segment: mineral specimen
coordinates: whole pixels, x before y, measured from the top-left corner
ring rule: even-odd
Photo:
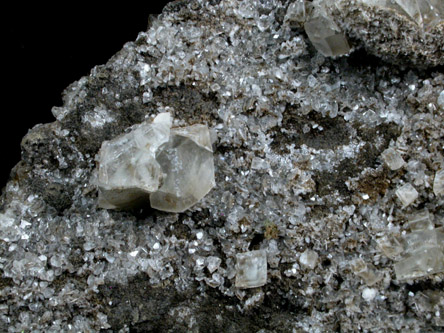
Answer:
[[[442,228],[444,198],[442,194],[444,99],[443,48],[443,23],[422,27],[394,1],[370,0],[257,1],[253,0],[173,1],[133,42],[129,42],[107,62],[65,89],[62,105],[53,109],[55,122],[34,127],[22,140],[22,159],[14,168],[0,200],[0,332],[29,332],[129,332],[255,332],[406,331],[440,331],[444,325],[443,260],[444,235]],[[326,57],[313,46],[302,25],[316,33],[342,34],[353,47],[347,57]],[[217,184],[202,200],[185,211],[171,214],[153,209],[99,209],[97,203],[97,187],[101,205],[125,208],[150,199],[153,207],[176,211],[190,204],[182,195],[197,201],[211,186],[213,162]],[[327,37],[318,41],[332,55],[338,46]],[[327,26],[309,25],[321,16],[329,21]],[[96,174],[100,186],[90,184]]]
[[[207,194],[215,184],[213,157],[208,127],[204,125],[197,125],[181,128],[171,129],[172,121],[170,113],[161,113],[151,122],[145,122],[132,128],[130,132],[112,140],[103,143],[98,156],[98,171],[97,184],[99,188],[99,206],[107,209],[131,207],[149,199],[152,207],[159,210],[170,212],[182,212],[195,204]]]
[[[235,283],[236,287],[241,288],[253,288],[262,286],[266,284],[267,280],[267,258],[265,250],[258,250],[242,253],[238,253],[236,256],[237,263],[236,264],[236,278]]]

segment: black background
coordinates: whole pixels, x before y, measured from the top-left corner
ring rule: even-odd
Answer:
[[[18,5],[2,12],[5,18],[3,22],[7,26],[4,30],[3,53],[6,57],[3,61],[2,79],[4,88],[0,134],[4,149],[1,161],[0,188],[5,185],[11,169],[20,159],[20,141],[29,129],[37,124],[51,122],[55,120],[51,113],[51,108],[62,104],[61,93],[71,83],[88,74],[94,66],[106,63],[109,58],[122,48],[126,42],[135,40],[139,32],[147,29],[149,14],[159,14],[167,1],[163,0],[153,3],[149,1],[141,2],[136,6],[129,4],[112,4],[108,2],[106,6],[93,8],[70,1],[71,7],[63,1],[63,5]]]

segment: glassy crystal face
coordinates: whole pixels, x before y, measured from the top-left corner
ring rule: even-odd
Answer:
[[[319,16],[309,20],[304,25],[305,30],[314,47],[325,56],[337,56],[349,53],[350,47],[345,36],[344,35],[333,21],[323,16]]]
[[[287,11],[285,18],[285,21],[289,21],[304,22],[306,17],[305,2],[306,1],[300,0],[296,0],[289,5]]]
[[[169,140],[172,123],[171,117],[168,113],[164,113],[157,116],[152,123],[146,122],[136,126],[128,133],[112,140],[103,142],[98,157],[98,169],[99,205],[103,208],[119,208],[136,204],[148,194],[157,190],[163,178],[163,173],[159,164],[156,159],[156,154],[159,148]]]
[[[257,250],[244,253],[240,253],[236,255],[237,262],[236,265],[236,278],[235,283],[236,287],[241,288],[253,288],[262,286],[266,284],[267,280],[267,263],[266,252],[263,250]]]
[[[363,279],[366,284],[366,285],[371,286],[375,284],[380,281],[383,277],[372,265],[368,264],[363,260],[359,258],[359,259],[354,260],[351,265],[353,270],[355,274]]]
[[[98,156],[98,171],[97,184],[99,188],[99,206],[106,209],[121,208],[128,208],[149,199],[153,208],[170,212],[181,212],[189,208],[205,196],[215,186],[213,156],[208,126],[202,125],[195,125],[183,128],[171,129],[172,119],[169,113],[161,113],[154,119],[152,123],[146,122],[136,126],[128,133],[117,138],[103,143]]]
[[[397,170],[404,166],[405,162],[401,156],[399,152],[392,148],[388,148],[381,155],[383,159],[387,165],[391,170]]]
[[[409,183],[408,183],[397,189],[396,194],[402,203],[404,208],[408,206],[415,201],[418,197],[418,193],[414,187]]]

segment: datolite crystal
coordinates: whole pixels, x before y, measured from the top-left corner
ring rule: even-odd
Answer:
[[[149,199],[152,207],[159,210],[170,212],[182,212],[194,205],[208,193],[215,184],[213,156],[209,131],[207,126],[199,124],[181,128],[172,128],[172,119],[169,113],[161,113],[151,122],[147,121],[139,125],[134,126],[130,132],[112,140],[103,142],[102,146],[98,155],[98,167],[97,184],[99,188],[99,206],[106,209],[127,208],[140,204]]]

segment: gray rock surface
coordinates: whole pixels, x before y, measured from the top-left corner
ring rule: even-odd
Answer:
[[[14,332],[97,332],[165,332],[439,331],[444,327],[444,275],[435,259],[443,254],[444,197],[442,187],[444,124],[444,74],[442,68],[442,23],[425,32],[424,42],[395,34],[386,27],[414,24],[391,10],[375,8],[360,1],[339,1],[348,4],[349,11],[338,12],[326,3],[335,22],[343,29],[353,49],[348,56],[329,58],[318,53],[307,38],[299,15],[296,21],[286,18],[289,1],[180,1],[169,4],[164,11],[134,42],[129,42],[107,64],[93,68],[91,74],[70,85],[64,92],[64,106],[52,108],[57,121],[32,128],[22,141],[22,160],[16,165],[0,200],[0,330]],[[205,123],[212,131],[216,185],[201,201],[184,213],[164,213],[145,207],[128,211],[99,209],[97,187],[90,183],[101,142],[112,139],[160,112],[171,112],[177,127]],[[261,250],[267,256],[267,282],[256,288],[236,288],[236,254]],[[408,183],[417,193],[416,199],[405,206],[396,193]],[[393,149],[405,163],[398,167],[387,166],[386,149]],[[395,270],[408,277],[409,258],[415,258],[411,278],[398,279]],[[426,265],[414,256],[427,250]],[[418,25],[408,25],[407,32],[423,28]],[[426,222],[417,223],[419,215],[428,217]],[[410,226],[426,226],[427,233]]]

